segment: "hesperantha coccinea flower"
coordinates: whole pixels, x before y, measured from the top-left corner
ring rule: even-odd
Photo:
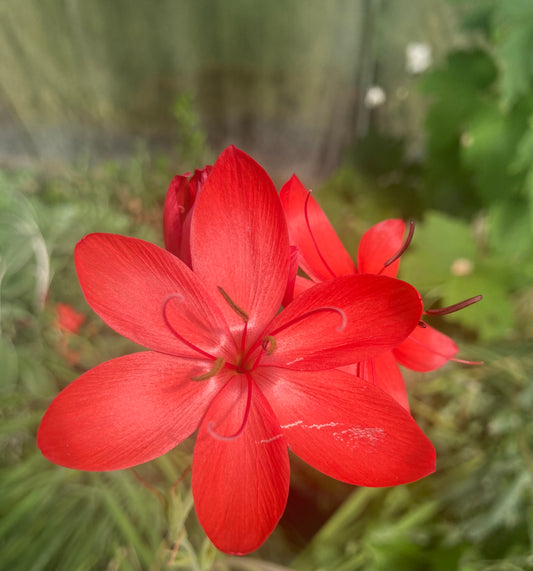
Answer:
[[[208,165],[201,169],[197,169],[192,176],[187,175],[176,175],[172,180],[166,193],[163,215],[163,228],[165,248],[184,261],[187,265],[191,266],[190,241],[190,226],[193,208],[198,192],[203,186],[213,166]]]
[[[409,413],[382,389],[337,368],[390,351],[408,337],[421,318],[422,306],[419,294],[409,284],[387,276],[361,275],[344,276],[309,288],[280,313],[280,305],[287,286],[290,262],[288,230],[279,196],[266,172],[246,154],[231,146],[220,155],[194,202],[189,231],[191,267],[169,251],[139,239],[108,234],[91,234],[80,241],[75,250],[75,263],[82,290],[90,306],[112,329],[149,349],[102,363],[72,382],[51,402],[38,431],[38,446],[50,461],[77,470],[103,471],[128,468],[163,455],[197,430],[192,466],[192,488],[198,519],[215,546],[224,552],[242,554],[257,549],[273,530],[285,509],[289,486],[289,448],[311,466],[338,480],[361,486],[390,486],[414,481],[434,471],[435,450]]]
[[[404,242],[406,227],[404,221],[397,219],[385,220],[371,227],[361,238],[357,254],[357,266],[353,261],[321,208],[297,177],[293,176],[281,189],[280,196],[287,219],[291,244],[297,249],[298,264],[310,279],[297,276],[291,286],[290,299],[317,283],[326,282],[340,276],[369,274],[396,277],[399,268],[400,258],[407,248],[413,236],[414,224],[410,224],[407,238]],[[353,360],[354,365],[348,370],[382,388],[409,411],[409,406],[404,382],[398,364],[415,371],[424,372],[435,370],[451,360],[470,363],[454,358],[459,349],[452,339],[420,320],[418,325],[404,341],[390,351],[382,353],[364,361]],[[479,295],[449,307],[424,311],[426,315],[444,315],[468,306],[480,300],[482,296]]]

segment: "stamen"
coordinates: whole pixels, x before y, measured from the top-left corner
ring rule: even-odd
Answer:
[[[482,299],[482,295],[478,295],[468,299],[450,306],[444,308],[430,309],[424,311],[425,314],[430,315],[438,315],[440,316],[449,314],[460,310],[480,301]]]
[[[190,377],[191,380],[196,381],[203,381],[213,377],[219,372],[224,365],[225,361],[222,357],[218,357],[215,362],[211,370],[201,375]]]
[[[314,314],[325,311],[330,311],[335,312],[341,317],[342,321],[341,325],[335,329],[339,332],[342,332],[345,328],[347,324],[347,318],[345,313],[341,309],[331,306],[324,306],[308,311],[293,319],[288,322],[270,333],[270,336],[273,336],[285,329],[293,325]]]
[[[327,270],[330,274],[333,279],[337,276],[330,267],[323,256],[316,241],[312,231],[309,219],[308,210],[308,203],[311,196],[311,192],[309,191],[306,197],[304,205],[304,214],[307,227],[309,233],[314,246],[317,253],[320,259]]]
[[[413,220],[409,220],[409,230],[408,235],[405,241],[398,251],[390,258],[383,264],[383,269],[384,269],[393,263],[400,258],[407,249],[411,242],[413,237],[414,233],[415,224]]]
[[[225,291],[221,286],[217,286],[217,288],[228,304],[243,320],[247,324],[249,317],[248,313],[238,306]]]
[[[169,302],[174,299],[178,299],[180,302],[184,302],[184,297],[180,294],[176,293],[174,294],[170,294],[164,301],[162,305],[162,316],[165,324],[174,336],[180,341],[186,345],[190,348],[202,355],[208,358],[213,360],[217,360],[217,358],[198,347],[188,341],[176,331],[169,321],[167,314],[167,307]]]
[[[216,432],[214,428],[214,424],[211,420],[207,425],[207,430],[211,436],[219,440],[226,441],[230,441],[234,440],[240,436],[244,430],[245,426],[247,422],[251,406],[252,390],[252,378],[250,374],[246,372],[247,382],[247,400],[243,420],[241,425],[237,432],[232,435],[228,436],[221,435]]]
[[[427,328],[427,324],[420,320],[417,325],[422,328]]]
[[[276,346],[276,341],[274,337],[270,335],[264,338],[261,344],[262,348],[267,354],[267,355],[271,355],[275,350]]]
[[[263,352],[267,352],[268,355],[272,354],[276,347],[276,341],[274,337],[278,333],[312,315],[324,311],[332,311],[340,315],[342,321],[339,327],[335,328],[338,332],[342,332],[345,328],[347,324],[347,319],[346,315],[341,309],[330,306],[324,306],[308,311],[289,321],[273,331],[271,331],[269,335],[255,342],[248,350],[245,356],[246,361],[254,351],[260,346],[262,349],[256,359],[251,369],[253,371],[256,369],[263,354]]]
[[[261,342],[261,350],[258,354],[250,370],[254,372],[259,365],[259,363],[264,353],[271,355],[275,351],[277,342],[273,336],[269,335],[264,338]],[[257,342],[249,352],[247,356],[257,347]]]

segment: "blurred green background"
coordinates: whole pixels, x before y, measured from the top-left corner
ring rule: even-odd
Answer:
[[[529,0],[329,0],[128,0],[1,0],[0,15],[0,570],[99,570],[234,569],[504,571],[533,569],[533,3]],[[256,554],[238,560],[214,550],[195,519],[190,490],[191,439],[160,459],[132,470],[98,474],[70,471],[46,462],[35,446],[35,434],[44,410],[58,391],[84,371],[105,360],[136,349],[95,317],[80,292],[72,260],[73,245],[87,232],[118,232],[162,244],[161,215],[166,188],[173,175],[204,166],[231,142],[258,159],[279,186],[294,172],[313,190],[352,254],[363,231],[387,216],[417,220],[414,241],[402,259],[402,275],[423,293],[425,306],[447,305],[481,293],[483,302],[432,323],[459,342],[461,359],[485,361],[481,367],[451,363],[432,374],[406,374],[412,413],[438,449],[437,473],[414,484],[390,489],[355,489],[322,476],[293,458],[290,500],[279,527]]]

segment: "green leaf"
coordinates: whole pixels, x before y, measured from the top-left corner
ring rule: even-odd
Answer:
[[[474,240],[469,226],[464,222],[441,213],[429,212],[422,223],[416,226],[414,238],[407,252],[402,258],[400,269],[400,277],[411,283],[418,289],[438,294],[443,291],[444,284],[452,277],[453,264],[458,260],[466,260],[472,262],[476,256],[476,250]]]

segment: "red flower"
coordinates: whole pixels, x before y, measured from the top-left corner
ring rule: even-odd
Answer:
[[[190,240],[190,227],[193,206],[197,195],[207,179],[212,167],[208,165],[201,169],[195,170],[194,175],[189,179],[184,175],[176,175],[170,183],[165,200],[163,218],[163,230],[166,249],[175,254],[191,267]]]
[[[230,553],[247,553],[259,547],[275,527],[285,507],[289,484],[288,446],[305,461],[326,474],[354,485],[389,486],[416,480],[434,471],[435,454],[433,447],[409,414],[382,390],[335,368],[388,351],[408,336],[421,316],[421,301],[416,291],[408,284],[382,276],[348,276],[311,288],[278,314],[287,283],[289,259],[289,239],[283,209],[274,186],[259,164],[232,146],[221,154],[196,201],[190,227],[191,269],[170,252],[141,240],[106,234],[90,234],[76,246],[75,259],[80,282],[88,303],[115,331],[151,349],[108,361],[85,373],[55,397],[44,417],[38,433],[38,444],[46,458],[61,465],[82,470],[112,470],[130,467],[164,454],[198,429],[192,468],[192,484],[198,518],[216,547]]]
[[[81,325],[85,322],[86,316],[78,312],[71,306],[60,302],[55,304],[54,308],[55,312],[55,317],[53,326],[58,333],[57,343],[56,347],[61,356],[72,365],[77,365],[80,360],[80,353],[71,347],[71,343],[72,336],[77,334]]]
[[[280,196],[287,218],[291,244],[297,247],[299,255],[299,265],[312,281],[300,277],[296,278],[294,289],[296,295],[312,286],[314,282],[323,282],[339,276],[371,274],[395,277],[398,271],[399,259],[409,240],[402,246],[406,223],[397,219],[386,220],[370,228],[363,236],[360,242],[357,255],[357,267],[344,247],[323,211],[297,177],[293,176],[281,189]],[[408,338],[391,351],[380,354],[365,362],[360,362],[349,369],[353,373],[374,383],[389,393],[405,408],[409,409],[404,382],[397,363],[416,371],[431,371],[443,365],[457,354],[458,348],[452,339],[426,324],[415,328]],[[455,310],[479,300],[479,296],[448,310]]]
[[[56,304],[55,305],[55,311],[56,315],[54,323],[55,328],[64,333],[78,334],[79,329],[86,319],[85,315],[76,311],[72,306],[61,302]]]

